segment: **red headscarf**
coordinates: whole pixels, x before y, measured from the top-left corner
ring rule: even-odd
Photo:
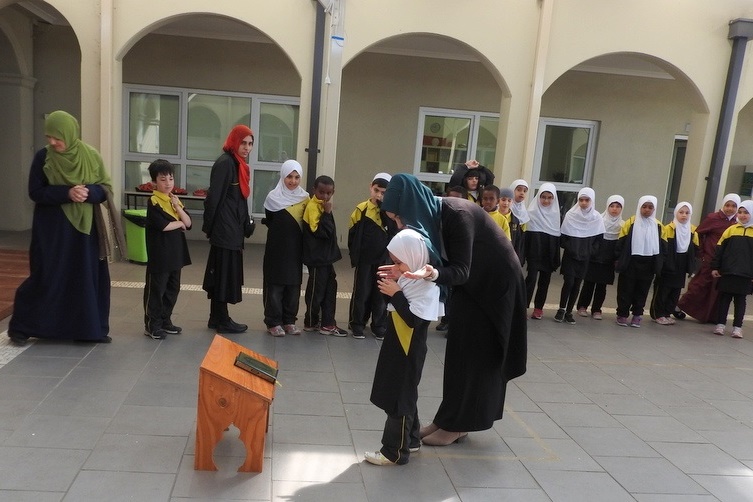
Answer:
[[[239,163],[238,173],[239,185],[244,198],[248,198],[250,194],[250,169],[246,161],[238,155],[238,149],[243,139],[250,135],[254,138],[252,130],[247,125],[236,125],[230,132],[223,146],[223,150],[229,154],[233,155]]]

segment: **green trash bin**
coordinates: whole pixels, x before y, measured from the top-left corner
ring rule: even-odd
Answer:
[[[140,264],[147,264],[146,233],[146,209],[127,209],[123,211],[125,219],[125,229],[127,249],[127,256],[129,261]]]

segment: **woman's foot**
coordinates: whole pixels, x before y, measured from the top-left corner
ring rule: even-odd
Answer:
[[[420,428],[419,434],[419,438],[423,439],[425,437],[439,430],[439,427],[433,423],[431,423],[428,425]]]
[[[10,339],[14,344],[18,346],[22,346],[26,344],[30,337],[21,333],[9,330],[8,335]]]
[[[422,443],[431,446],[446,446],[458,442],[462,442],[467,436],[468,432],[454,432],[446,431],[442,429],[438,429],[438,430],[422,439]]]

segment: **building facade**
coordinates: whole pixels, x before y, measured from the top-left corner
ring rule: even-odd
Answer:
[[[378,171],[415,173],[438,193],[444,190],[454,166],[474,157],[494,171],[499,186],[524,177],[534,188],[547,181],[554,182],[566,202],[583,186],[593,186],[600,211],[609,194],[623,194],[629,215],[642,194],[656,194],[665,221],[679,200],[692,202],[694,223],[728,191],[749,197],[753,166],[753,47],[753,4],[748,0],[634,0],[619,3],[600,0],[399,1],[305,0],[148,2],[144,0],[0,0],[0,166],[0,181],[6,189],[0,230],[29,229],[33,207],[25,192],[29,165],[36,149],[44,146],[43,119],[48,112],[62,108],[80,118],[84,140],[100,148],[124,206],[139,200],[126,195],[146,180],[145,166],[156,158],[167,158],[179,167],[176,184],[191,192],[207,187],[209,170],[231,126],[247,122],[258,139],[252,157],[252,213],[261,214],[264,195],[276,183],[279,164],[291,157],[302,163],[307,188],[319,173],[336,179],[335,213],[343,247],[346,241],[349,212],[368,195],[369,182]],[[200,218],[201,200],[188,201]],[[263,226],[251,240],[262,242],[265,237]]]

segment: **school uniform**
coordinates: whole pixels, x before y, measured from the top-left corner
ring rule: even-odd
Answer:
[[[615,275],[615,267],[616,245],[624,222],[621,217],[621,210],[619,215],[613,217],[609,213],[609,208],[612,203],[617,203],[624,208],[624,198],[619,195],[612,195],[607,199],[606,208],[602,214],[605,230],[604,234],[596,239],[594,250],[589,263],[577,303],[576,303],[578,311],[586,311],[590,303],[592,316],[596,313],[596,319],[600,318],[602,306],[606,297],[606,286],[614,283]]]
[[[337,242],[337,236],[333,214],[324,211],[323,202],[313,195],[304,210],[302,230],[303,234],[303,263],[307,266],[309,275],[304,297],[306,306],[306,311],[304,317],[304,325],[310,327],[319,325],[328,327],[336,325],[335,316],[337,285],[334,263],[343,257]]]
[[[508,219],[503,214],[499,213],[497,207],[491,212],[486,212],[497,224],[501,229],[506,236],[511,240],[512,237]]]
[[[147,259],[146,277],[144,293],[145,328],[150,334],[172,324],[171,317],[180,289],[181,268],[191,264],[185,233],[182,229],[163,231],[167,225],[180,219],[172,208],[169,195],[155,191],[147,203],[145,239],[146,237]]]
[[[658,320],[663,324],[674,324],[670,317],[675,311],[681,290],[685,287],[686,277],[695,273],[698,268],[698,258],[699,240],[695,225],[691,225],[689,221],[684,224],[678,223],[676,215],[674,221],[663,227],[667,244],[661,273],[657,275],[654,285],[654,294],[651,304],[651,317]],[[675,214],[679,208],[686,206],[690,208],[690,203],[682,202],[676,205]]]
[[[354,281],[349,310],[349,326],[355,335],[361,335],[370,316],[372,333],[382,337],[386,329],[387,314],[385,301],[377,286],[378,276],[378,267],[389,262],[388,254],[386,249],[389,239],[398,232],[395,223],[380,210],[379,206],[368,200],[357,205],[350,218],[350,227],[348,235],[348,245],[352,267],[354,267]]]
[[[587,273],[591,258],[595,251],[598,240],[605,233],[605,226],[600,213],[594,209],[595,191],[589,187],[585,187],[578,192],[575,205],[566,213],[561,228],[560,246],[564,249],[560,271],[564,278],[559,305],[560,312],[566,315],[571,313],[576,302],[581,283]],[[577,201],[585,196],[591,201],[586,209],[582,209]],[[570,318],[569,323],[575,322]]]
[[[527,226],[525,242],[527,271],[525,282],[527,295],[527,305],[534,300],[534,309],[542,310],[546,300],[551,274],[559,268],[561,262],[560,251],[560,219],[559,204],[556,189],[552,183],[543,183],[538,193],[529,206],[527,212],[530,218]],[[539,195],[544,192],[550,192],[554,197],[550,206],[541,206]],[[534,290],[536,294],[534,298]]]
[[[652,196],[644,196],[639,200],[636,216],[631,216],[623,226],[616,249],[617,259],[616,270],[619,274],[617,293],[617,312],[618,322],[627,326],[626,318],[632,312],[633,318],[631,324],[635,327],[640,327],[641,319],[649,290],[655,275],[661,273],[662,263],[662,257],[666,243],[661,222],[654,217],[656,209],[656,198]],[[644,202],[652,202],[654,206],[654,213],[648,218],[640,217],[640,209]]]
[[[518,203],[513,200],[510,207],[512,216],[509,220],[511,231],[513,246],[520,262],[521,266],[525,266],[526,256],[526,248],[525,241],[527,225],[530,218],[524,201]],[[528,184],[525,180],[517,179],[510,184],[509,188],[514,192],[517,186],[524,186],[528,189]]]
[[[753,275],[753,219],[745,226],[739,223],[732,226],[725,231],[719,241],[711,266],[712,270],[718,270],[721,275],[717,283],[717,288],[719,292],[719,307],[716,320],[718,324],[725,324],[730,304],[733,299],[735,304],[733,326],[737,328],[741,327],[746,306],[746,296],[751,294]],[[753,214],[753,201],[744,201],[740,204]]]

